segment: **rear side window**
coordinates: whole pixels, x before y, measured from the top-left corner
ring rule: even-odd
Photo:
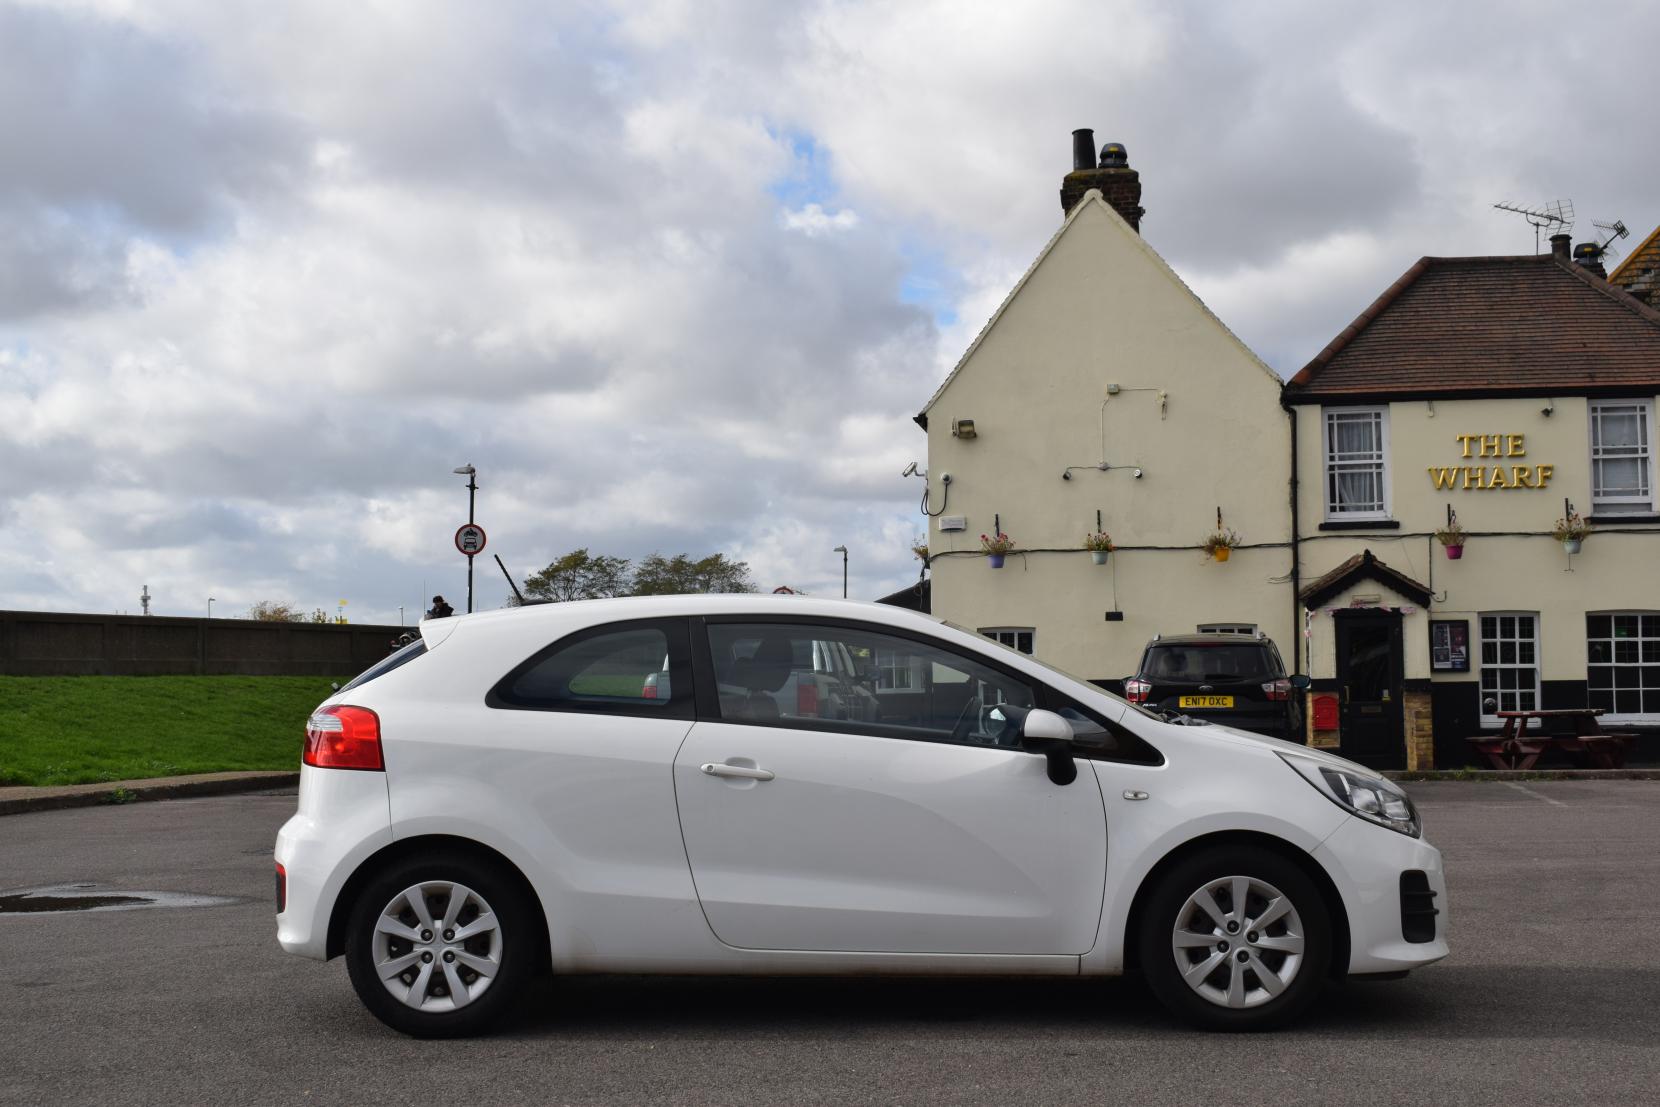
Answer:
[[[1256,643],[1235,645],[1174,645],[1152,647],[1148,652],[1143,675],[1149,679],[1174,682],[1208,682],[1257,680],[1284,675],[1282,666],[1266,647]]]
[[[386,658],[369,667],[342,687],[340,692],[356,688],[410,662],[426,653],[426,645],[423,639],[417,637],[412,641],[395,651]]]
[[[485,698],[488,706],[499,708],[691,718],[692,704],[688,635],[683,622],[666,620],[615,624],[584,630],[544,648],[503,677]]]

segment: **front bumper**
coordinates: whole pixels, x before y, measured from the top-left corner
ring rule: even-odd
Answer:
[[[1313,852],[1335,883],[1349,918],[1350,956],[1347,971],[1351,974],[1396,973],[1443,959],[1450,952],[1446,938],[1449,919],[1445,878],[1440,851],[1421,839],[1415,839],[1352,816]],[[1414,870],[1423,872],[1436,899],[1435,935],[1430,942],[1408,942],[1403,932],[1400,874]]]
[[[319,960],[326,959],[329,923],[342,887],[364,861],[392,842],[386,773],[302,767],[298,810],[278,832],[274,860],[286,870],[286,903],[277,917],[279,943],[286,951]]]

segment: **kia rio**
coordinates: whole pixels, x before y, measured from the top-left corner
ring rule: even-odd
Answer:
[[[419,639],[339,690],[307,722],[298,810],[280,831],[275,851],[278,937],[285,950],[319,960],[343,955],[353,987],[371,1012],[398,1031],[432,1037],[475,1033],[508,1009],[527,982],[544,973],[1113,975],[1137,970],[1172,1013],[1211,1029],[1256,1029],[1295,1017],[1334,976],[1397,976],[1447,955],[1440,852],[1422,840],[1418,813],[1397,786],[1361,766],[1284,741],[1157,716],[964,629],[893,607],[798,597],[668,596],[555,604],[424,622]],[[819,695],[813,659],[834,654],[859,695]]]

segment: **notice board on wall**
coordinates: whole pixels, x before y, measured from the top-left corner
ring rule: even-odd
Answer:
[[[1470,671],[1469,641],[1469,624],[1467,620],[1432,620],[1430,624],[1431,640],[1431,670],[1438,672],[1455,672],[1466,673]]]

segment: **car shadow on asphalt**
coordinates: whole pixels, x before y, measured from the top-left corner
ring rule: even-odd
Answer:
[[[1139,978],[1044,980],[965,978],[730,978],[598,976],[564,978],[539,985],[496,1034],[510,1038],[559,1038],[694,1032],[742,1038],[818,1032],[927,1035],[932,1029],[951,1036],[1072,1033],[1164,1037],[1187,1028],[1165,1013]],[[1596,1038],[1649,1045],[1660,1036],[1660,970],[1453,965],[1420,970],[1405,980],[1378,982],[1343,981],[1328,987],[1306,1017],[1287,1031],[1322,1038],[1398,1036],[1461,1038]]]

